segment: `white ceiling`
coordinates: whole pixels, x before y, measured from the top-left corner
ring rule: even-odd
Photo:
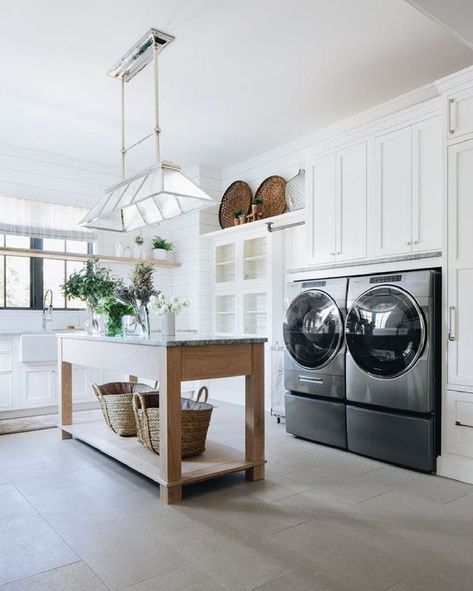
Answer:
[[[151,25],[176,36],[176,40],[161,57],[163,157],[185,164],[203,164],[222,167],[233,164],[420,86],[473,63],[473,52],[435,23],[402,0],[98,0],[67,2],[62,0],[16,0],[3,9],[0,24],[0,46],[3,57],[0,102],[0,142],[113,165],[118,163],[119,83],[105,76],[105,72]],[[151,101],[150,72],[145,71],[127,86],[130,92],[129,143],[149,131],[151,124]],[[141,152],[135,166],[144,167],[149,163]]]

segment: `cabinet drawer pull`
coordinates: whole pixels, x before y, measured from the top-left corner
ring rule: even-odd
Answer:
[[[450,134],[454,134],[456,129],[456,111],[455,98],[450,98],[448,102],[449,102],[449,110],[448,114],[449,128],[449,132]]]
[[[303,383],[314,383],[321,384],[323,383],[323,379],[322,378],[318,378],[307,376],[299,376],[299,381]]]
[[[473,430],[473,425],[470,425],[459,422],[461,421],[456,421],[455,424],[457,426],[469,428],[472,428]]]
[[[455,341],[456,337],[456,310],[455,306],[451,306],[449,307],[448,316],[448,340],[451,341]]]

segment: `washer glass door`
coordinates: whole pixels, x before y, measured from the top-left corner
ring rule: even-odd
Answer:
[[[327,365],[336,355],[339,350],[343,340],[343,324],[340,311],[335,302],[328,294],[319,290],[308,290],[298,295],[291,303],[286,313],[283,331],[285,344],[289,353],[298,364],[305,368],[316,369]]]
[[[346,323],[346,340],[347,346],[355,363],[368,374],[382,378],[394,378],[408,371],[416,362],[423,350],[425,342],[425,325],[422,313],[414,299],[402,289],[392,286],[379,286],[368,290],[357,299],[348,313]]]

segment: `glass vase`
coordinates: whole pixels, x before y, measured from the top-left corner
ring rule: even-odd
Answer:
[[[140,331],[142,337],[146,339],[150,339],[150,329],[149,312],[146,306],[139,306],[137,317],[137,321]]]
[[[88,317],[84,324],[84,327],[87,334],[95,335],[99,334],[99,323],[95,307],[88,306],[87,311]]]
[[[124,329],[121,316],[118,318],[112,317],[109,315],[104,315],[104,332],[105,336],[115,337],[118,336],[123,336]]]

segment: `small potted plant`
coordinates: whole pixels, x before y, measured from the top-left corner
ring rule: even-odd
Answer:
[[[258,197],[254,197],[251,202],[252,208],[252,213],[255,218],[256,219],[260,211],[261,205],[263,204],[263,200],[262,199]]]
[[[153,239],[153,259],[156,260],[162,260],[160,261],[168,260],[168,253],[174,249],[174,244],[168,241],[164,238],[156,235]]]
[[[235,210],[233,216],[234,214],[234,225],[244,224],[246,220],[246,218],[245,214],[243,210]]]

